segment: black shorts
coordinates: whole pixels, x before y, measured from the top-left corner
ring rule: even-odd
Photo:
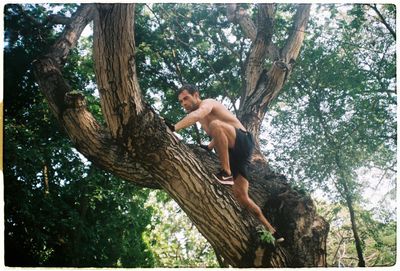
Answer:
[[[230,167],[234,180],[239,174],[248,180],[248,167],[254,147],[254,140],[252,134],[249,132],[245,132],[239,128],[235,128],[236,132],[236,137],[235,144],[233,148],[229,148],[229,155]]]

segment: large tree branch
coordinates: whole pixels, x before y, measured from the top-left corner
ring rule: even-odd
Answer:
[[[238,9],[237,4],[227,4],[227,16],[228,20],[236,24],[239,24],[246,38],[249,38],[253,42],[255,42],[257,35],[258,31],[258,27],[266,27],[267,24],[262,25],[258,24],[257,26],[248,14],[245,9],[241,8]],[[267,46],[267,52],[269,59],[273,60],[278,58],[279,54],[279,50],[274,43],[270,41]],[[273,20],[273,13],[267,11],[273,11],[274,9],[267,6],[261,8],[261,10],[266,10],[268,14],[268,19]],[[268,24],[269,26],[273,26],[273,24]],[[272,32],[272,27],[270,29]]]
[[[259,125],[263,119],[263,115],[260,115],[259,105],[249,106],[250,97],[258,94],[260,78],[264,72],[265,67],[264,65],[269,53],[276,50],[271,49],[272,39],[274,24],[274,18],[275,4],[259,4],[255,30],[256,32],[255,37],[253,37],[251,46],[247,57],[244,71],[245,83],[243,87],[239,112],[239,117],[245,127],[255,135],[256,142],[255,157],[261,160],[265,159],[260,150],[258,137],[259,133]],[[230,6],[228,13],[233,10],[234,6]],[[254,34],[253,27],[251,27],[253,35]]]
[[[71,18],[64,16],[56,14],[51,14],[47,19],[47,21],[53,24],[58,24],[67,25],[71,23]]]
[[[281,58],[287,63],[291,63],[296,60],[299,53],[304,40],[305,32],[309,17],[311,5],[309,4],[299,4],[297,11],[295,15],[293,24],[288,38],[286,41],[285,45],[282,49]]]
[[[260,104],[261,106],[261,110],[266,110],[267,106],[277,97],[286,81],[289,77],[295,62],[299,54],[305,36],[305,32],[309,17],[311,6],[310,4],[299,4],[295,15],[291,30],[284,46],[281,51],[280,59],[275,61],[268,73],[269,82],[263,92],[260,96],[263,97]]]
[[[260,76],[264,69],[264,63],[266,59],[268,50],[268,46],[270,45],[272,38],[274,22],[273,16],[274,14],[274,4],[261,4],[257,6],[259,10],[257,18],[257,32],[256,37],[251,47],[246,63],[245,73],[246,79],[246,85],[242,97],[241,105],[241,109],[243,108],[244,100],[247,97],[251,96],[256,90],[257,83]]]
[[[46,55],[40,59],[50,65],[49,70],[45,70],[46,65],[42,66],[44,72],[49,76],[54,75],[54,82],[52,82],[52,87],[59,84],[64,83],[62,77],[55,75],[61,74],[61,69],[70,51],[76,44],[84,28],[91,20],[94,9],[92,5],[86,5],[81,5],[71,19],[71,23],[64,30],[59,39],[55,42]],[[50,107],[53,113],[60,118],[62,115],[66,107],[64,98],[66,93],[72,89],[66,83],[57,89],[42,89],[44,92],[49,102]]]
[[[113,139],[108,131],[101,127],[97,122],[92,115],[86,108],[86,103],[83,95],[76,93],[67,93],[66,98],[68,106],[65,111],[63,118],[63,124],[69,137],[80,152],[86,156],[91,161],[105,169],[112,170],[116,175],[128,180],[133,180],[136,185],[153,188],[161,188],[158,184],[152,180],[155,178],[139,163],[135,163],[130,156],[122,155],[125,151],[124,147]]]
[[[227,4],[227,16],[228,20],[236,24],[236,23],[240,25],[246,37],[250,39],[250,40],[254,42],[256,38],[257,34],[257,30],[256,26],[253,21],[247,13],[243,8],[238,8],[236,3],[232,3],[234,4]]]
[[[76,44],[82,31],[93,17],[94,7],[91,5],[81,5],[71,19],[69,26],[65,28],[59,39],[55,43],[47,54],[34,62],[34,71],[41,90],[44,94],[47,100],[51,110],[67,133],[79,151],[91,161],[96,163],[100,167],[113,170],[118,176],[128,179],[134,179],[136,184],[148,187],[159,188],[158,184],[152,181],[153,177],[139,163],[129,162],[129,158],[124,157],[120,157],[123,152],[119,144],[113,140],[109,132],[101,127],[92,115],[86,108],[85,101],[82,95],[77,93],[73,93],[71,88],[62,76],[61,70],[64,62],[70,51]]]
[[[86,103],[82,94],[71,92],[71,89],[62,77],[59,67],[53,59],[44,57],[34,62],[35,76],[39,84],[40,88],[44,94],[53,112],[75,146],[83,155],[100,167],[108,170],[112,170],[116,175],[125,179],[133,180],[135,184],[146,187],[157,188],[161,187],[153,180],[153,176],[140,164],[135,162],[131,157],[122,155],[125,151],[120,144],[113,139],[107,130],[101,127],[86,107]]]
[[[137,117],[143,109],[143,102],[137,78],[135,59],[134,26],[134,14],[135,4],[126,4],[120,5],[108,4],[99,4],[97,13],[94,19],[94,41],[93,46],[94,52],[96,77],[99,90],[103,114],[111,133],[114,138],[123,138],[130,128]],[[105,31],[108,27],[109,31]]]
[[[94,6],[91,4],[82,4],[78,9],[71,19],[70,23],[66,26],[61,37],[55,43],[51,49],[47,56],[54,59],[59,65],[63,65],[67,57],[69,52],[76,44],[82,32],[86,26],[93,18],[94,10]]]
[[[272,42],[271,41],[273,33],[274,27],[274,21],[275,5],[273,4],[262,4],[264,5],[259,5],[257,17],[257,35],[256,40],[258,39],[262,39],[267,45]]]
[[[304,39],[305,29],[309,18],[310,4],[304,5],[300,4],[297,9],[291,31],[281,52],[278,59],[276,59],[269,70],[262,69],[261,62],[265,60],[265,54],[249,55],[253,58],[248,60],[254,62],[250,67],[250,70],[246,71],[246,94],[241,106],[241,119],[248,125],[245,127],[252,131],[255,135],[259,134],[260,126],[268,106],[275,97],[279,94],[291,71],[294,63],[297,58]],[[266,15],[267,23],[270,19]],[[263,57],[262,60],[258,58]],[[266,12],[266,14],[271,14]]]

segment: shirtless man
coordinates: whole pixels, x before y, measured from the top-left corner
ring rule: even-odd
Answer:
[[[207,146],[209,150],[215,149],[219,157],[222,169],[219,173],[213,176],[219,181],[224,184],[233,184],[233,193],[235,197],[241,205],[253,213],[274,237],[276,242],[282,242],[283,238],[277,235],[276,231],[264,216],[261,210],[248,195],[249,184],[247,170],[247,164],[249,163],[254,146],[253,137],[245,128],[237,118],[219,102],[213,99],[209,99],[201,100],[199,93],[195,86],[188,84],[180,87],[178,98],[180,103],[188,114],[181,120],[174,125],[167,124],[172,131],[178,131],[199,122],[207,134],[212,138],[211,142]]]

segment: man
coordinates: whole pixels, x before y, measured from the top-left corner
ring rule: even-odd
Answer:
[[[168,127],[173,131],[178,131],[199,122],[204,130],[212,139],[207,148],[210,150],[215,149],[219,157],[221,165],[221,171],[214,176],[216,180],[224,184],[233,184],[233,193],[235,197],[241,205],[253,213],[273,236],[276,242],[282,242],[284,239],[277,235],[276,231],[264,216],[261,210],[248,195],[249,184],[247,170],[247,165],[250,160],[254,146],[253,137],[245,128],[237,118],[219,102],[213,99],[209,99],[201,100],[199,92],[195,86],[188,84],[183,86],[179,89],[178,100],[188,115],[174,125],[167,123]],[[266,233],[264,228],[264,234]]]

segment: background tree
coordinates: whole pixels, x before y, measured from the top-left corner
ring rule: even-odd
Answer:
[[[361,179],[357,179],[359,169],[365,166],[382,169],[383,177],[395,186],[396,123],[395,60],[395,37],[390,30],[390,26],[394,21],[393,5],[379,7],[386,16],[385,24],[376,19],[365,5],[338,7],[330,6],[330,14],[341,13],[333,19],[327,16],[325,25],[315,24],[310,28],[312,33],[308,36],[299,66],[293,74],[293,80],[289,82],[285,91],[274,108],[278,115],[272,120],[273,126],[270,133],[276,143],[276,166],[299,182],[301,186],[312,188],[323,186],[327,194],[336,202],[346,205],[350,215],[350,223],[358,257],[358,266],[365,266],[363,251],[365,243],[358,230],[360,219],[356,218],[356,210],[361,200],[360,196],[368,183]],[[324,6],[319,6],[320,12],[326,10]]]
[[[363,241],[363,250],[366,266],[393,266],[395,262],[396,248],[396,223],[391,214],[384,210],[386,208],[380,208],[379,215],[374,215],[370,210],[366,209],[359,205],[355,207],[357,215],[356,218],[361,240]],[[327,244],[328,256],[328,266],[341,267],[357,266],[359,261],[354,241],[349,213],[346,207],[339,203],[335,205],[320,201],[317,204],[321,212],[330,224],[330,232]]]

